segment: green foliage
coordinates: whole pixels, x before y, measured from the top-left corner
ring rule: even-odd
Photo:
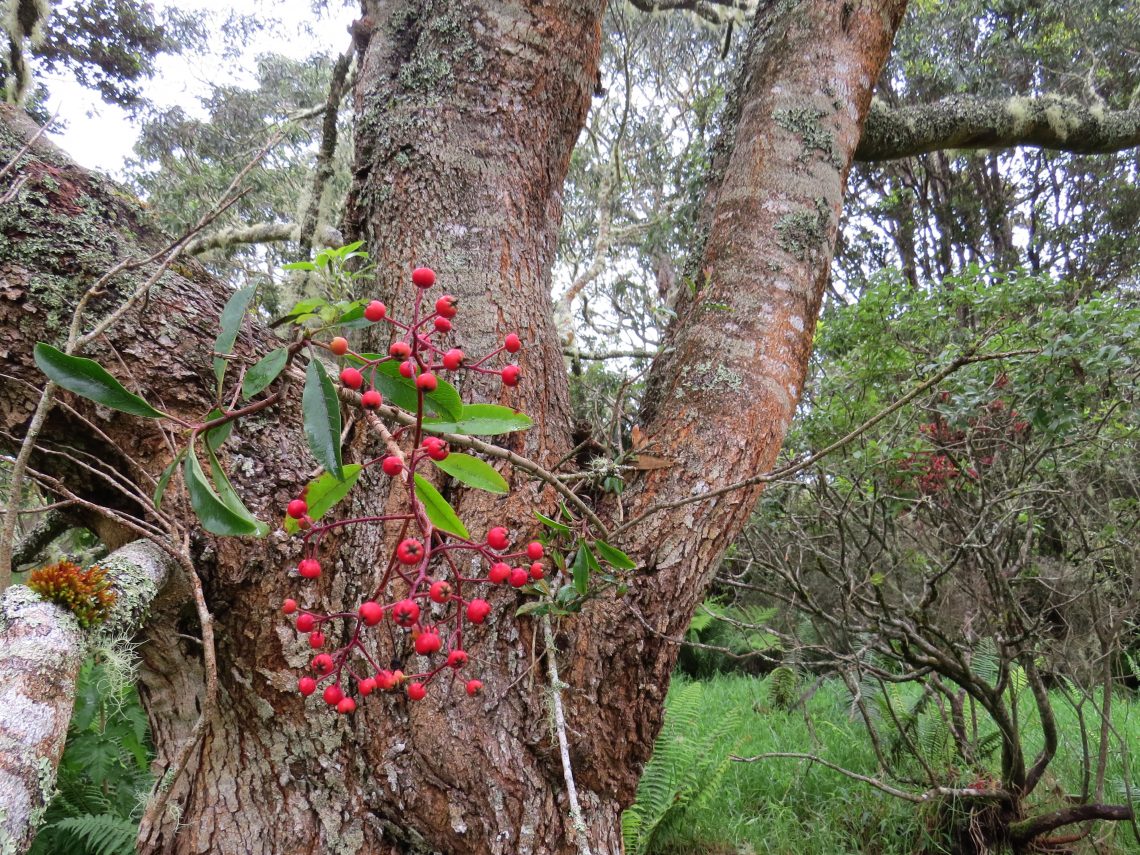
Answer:
[[[110,374],[94,360],[68,355],[43,342],[35,344],[34,358],[41,371],[60,387],[112,409],[147,418],[163,418],[165,414],[149,405],[145,400],[129,392]]]
[[[311,452],[316,460],[338,480],[344,480],[341,443],[341,430],[342,426],[339,397],[325,369],[315,354],[312,354],[306,370],[306,379],[302,395],[302,402],[305,435]]]
[[[339,480],[330,473],[326,472],[309,482],[302,494],[308,506],[308,516],[314,521],[319,519],[348,494],[359,478],[362,471],[362,464],[346,464],[343,468],[344,480]],[[297,521],[291,517],[285,517],[284,528],[288,534],[295,534],[300,530]]]
[[[456,420],[450,420],[435,418],[426,418],[423,423],[423,429],[428,432],[488,436],[529,429],[533,424],[531,419],[526,415],[500,405],[488,404],[463,404]]]
[[[754,673],[769,669],[774,660],[780,659],[781,646],[775,635],[767,629],[777,614],[777,609],[773,607],[747,604],[728,605],[711,598],[700,605],[695,613],[686,636],[686,640],[719,649],[683,647],[676,666],[684,673],[694,678],[707,678],[719,673],[738,671]]]
[[[497,494],[506,494],[510,491],[506,480],[491,466],[483,460],[464,453],[452,452],[441,461],[434,461],[437,467],[463,484]]]
[[[416,496],[423,505],[426,513],[433,526],[441,530],[463,538],[469,538],[470,534],[454,510],[433,485],[417,473],[414,478]]]

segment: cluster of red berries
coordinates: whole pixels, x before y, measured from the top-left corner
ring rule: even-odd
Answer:
[[[364,308],[364,317],[373,322],[388,321],[400,337],[390,346],[387,357],[373,358],[353,353],[346,339],[337,336],[326,345],[335,356],[349,358],[362,367],[347,366],[339,374],[342,385],[359,391],[379,364],[396,360],[400,376],[413,381],[418,392],[415,426],[396,427],[391,434],[396,442],[410,438],[410,451],[388,454],[361,464],[366,468],[378,463],[383,473],[403,485],[407,496],[407,511],[319,524],[310,519],[308,504],[303,496],[289,501],[286,511],[304,532],[304,556],[296,568],[299,576],[310,581],[320,577],[323,569],[317,556],[324,533],[353,523],[397,523],[402,529],[379,584],[357,611],[322,614],[301,608],[290,598],[282,604],[285,615],[296,615],[295,626],[316,652],[310,664],[311,673],[299,678],[298,691],[308,697],[323,685],[322,698],[342,714],[354,713],[358,700],[374,692],[403,688],[411,701],[424,699],[429,685],[442,673],[457,675],[470,661],[462,643],[466,624],[481,625],[491,613],[490,602],[472,594],[479,584],[506,584],[518,588],[543,578],[543,546],[537,541],[512,554],[508,529],[494,526],[481,543],[435,528],[417,494],[416,469],[426,461],[443,461],[451,454],[447,442],[435,436],[423,436],[424,395],[438,388],[437,371],[467,370],[500,375],[505,386],[518,385],[519,367],[509,364],[498,370],[482,367],[498,353],[516,354],[522,346],[517,334],[507,335],[502,346],[476,361],[468,361],[460,349],[439,347],[432,339],[450,332],[458,310],[457,299],[447,294],[435,301],[434,312],[422,312],[423,294],[436,282],[433,270],[421,266],[411,276],[418,289],[409,324],[392,319],[383,303],[374,300]],[[401,666],[381,667],[365,644],[366,630],[381,624],[387,616],[395,626],[406,632],[415,654],[425,660],[423,667],[408,674]],[[324,652],[329,624],[346,626],[346,642],[335,650]],[[379,391],[371,387],[361,394],[361,406],[374,410],[384,402]],[[486,576],[461,574],[460,553],[469,553],[467,566],[487,566]],[[476,695],[484,685],[477,679],[468,679],[464,685],[468,695]],[[529,567],[511,566],[512,559],[525,559]]]

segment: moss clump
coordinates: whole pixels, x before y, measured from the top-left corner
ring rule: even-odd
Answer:
[[[116,597],[103,570],[97,566],[84,570],[67,560],[32,571],[26,585],[44,599],[58,604],[72,612],[82,628],[88,629],[105,621],[116,601]]]

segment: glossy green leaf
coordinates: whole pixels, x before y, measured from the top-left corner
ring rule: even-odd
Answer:
[[[425,478],[417,474],[415,478],[416,496],[423,504],[427,515],[432,524],[438,529],[466,539],[470,538],[468,531],[451,506]]]
[[[228,536],[254,535],[258,533],[258,527],[254,519],[244,517],[228,507],[214,491],[207,480],[195,455],[192,451],[186,455],[183,470],[183,475],[193,508],[206,531],[217,535]]]
[[[534,515],[544,526],[562,534],[569,534],[571,529],[567,526],[536,511],[535,510]]]
[[[321,363],[313,357],[308,365],[302,399],[305,432],[308,444],[316,460],[338,480],[344,480],[340,440],[341,425],[340,403],[333,385]]]
[[[599,539],[594,541],[594,547],[605,562],[618,569],[627,570],[634,569],[637,565],[627,554],[620,550]]]
[[[297,302],[287,314],[276,319],[270,323],[270,327],[274,328],[291,323],[301,323],[314,315],[322,307],[326,305],[326,301],[322,298],[311,298]],[[298,263],[311,264],[305,262]]]
[[[214,353],[227,354],[231,353],[241,327],[241,323],[257,288],[251,286],[235,292],[224,307],[220,319],[221,331],[214,342]],[[214,369],[220,394],[223,378],[229,361],[219,357],[214,357]]]
[[[165,418],[166,414],[149,405],[144,399],[128,391],[98,363],[93,360],[68,355],[47,344],[37,343],[34,349],[34,359],[41,371],[60,387],[112,409],[147,418]]]
[[[361,369],[367,383],[373,383],[388,402],[414,414],[418,405],[417,389],[413,380],[400,376],[398,365],[394,359],[371,367]],[[447,381],[440,379],[436,390],[425,394],[425,409],[449,420],[457,420],[463,409],[462,401],[456,389]],[[360,364],[360,360],[350,359],[348,361]]]
[[[472,404],[463,406],[459,418],[441,419],[425,419],[423,426],[425,430],[437,433],[450,433],[468,435],[496,435],[529,429],[533,424],[531,419],[526,415],[503,406],[491,404]]]
[[[244,399],[248,400],[265,389],[280,375],[288,360],[288,348],[282,347],[272,351],[260,360],[248,371],[243,379],[242,388],[242,395]]]
[[[362,471],[361,464],[348,464],[343,466],[344,481],[339,481],[329,473],[324,473],[309,483],[304,494],[308,509],[308,514],[313,520],[317,520],[344,498],[356,483]],[[287,533],[294,534],[300,530],[296,520],[286,516],[284,528]]]
[[[269,529],[268,525],[255,517],[244,505],[213,452],[209,451],[208,456],[213,484],[220,499],[231,511],[254,525],[256,536],[261,537],[268,533]]]
[[[571,568],[574,588],[580,595],[585,595],[588,588],[588,580],[590,569],[589,550],[585,539],[579,538],[577,551]]]
[[[464,453],[452,452],[443,461],[435,461],[436,466],[463,484],[497,494],[506,494],[510,491],[507,482],[495,469],[483,460]]]
[[[173,475],[186,452],[184,448],[163,471],[158,480],[153,500],[154,505],[156,509],[160,509],[165,492]]]
[[[550,603],[539,600],[533,600],[524,603],[517,608],[515,613],[515,617],[520,617],[528,614],[538,616],[548,613],[550,609]]]
[[[236,421],[232,420],[223,424],[204,433],[203,438],[208,448],[211,452],[215,452],[221,447],[231,434]],[[209,422],[221,417],[224,412],[220,409],[216,408],[207,413],[206,422]]]

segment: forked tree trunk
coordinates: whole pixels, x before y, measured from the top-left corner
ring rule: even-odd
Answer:
[[[194,535],[193,548],[217,627],[220,687],[219,712],[174,794],[183,812],[148,834],[151,851],[242,853],[362,852],[551,853],[574,851],[559,757],[549,723],[540,638],[531,619],[512,619],[516,598],[505,590],[494,596],[495,616],[468,646],[487,689],[477,701],[441,684],[419,705],[394,696],[369,699],[352,717],[335,716],[293,690],[310,653],[277,610],[286,595],[319,609],[355,608],[389,549],[383,530],[358,527],[321,547],[327,571],[315,586],[288,579],[299,545],[280,534],[259,542]],[[549,274],[557,239],[562,181],[596,81],[602,0],[558,0],[548,3],[422,2],[369,5],[370,30],[357,90],[357,160],[350,221],[378,261],[378,289],[390,294],[415,262],[435,266],[443,289],[460,297],[460,347],[481,353],[514,329],[524,338],[522,386],[506,395],[495,383],[470,383],[464,397],[516,404],[536,420],[532,431],[504,439],[512,449],[550,465],[570,448],[567,382],[551,317]],[[759,12],[708,210],[703,276],[670,336],[671,352],[654,366],[645,429],[670,466],[630,486],[626,515],[709,491],[769,467],[775,458],[799,395],[835,236],[845,176],[877,76],[905,4],[902,0],[780,0]],[[569,683],[572,752],[594,853],[619,852],[618,819],[656,736],[676,649],[658,636],[682,633],[721,555],[744,523],[757,497],[752,489],[664,511],[616,538],[640,565],[628,597],[600,599],[560,627],[558,655]],[[0,394],[6,431],[27,421],[39,377],[30,361],[31,342],[56,339],[52,321],[80,281],[124,254],[140,254],[160,240],[123,195],[38,144],[15,173],[28,178],[0,217],[0,329],[12,362]],[[225,287],[186,264],[92,353],[174,414],[196,419],[211,404],[213,379],[208,358]],[[196,719],[202,679],[193,608],[176,604],[157,610],[147,628],[142,688],[162,762],[176,751]],[[236,487],[261,517],[275,520],[312,468],[298,430],[298,388],[288,402],[238,426],[224,453]],[[554,493],[506,470],[514,493],[500,503],[460,490],[449,496],[473,534],[506,523],[520,539],[530,533],[532,507],[550,508]],[[122,462],[119,446],[153,476],[171,459],[165,443],[148,426],[80,404],[106,431],[78,441],[97,455]],[[383,478],[365,477],[342,513],[373,512],[385,502]],[[76,422],[57,409],[44,440],[76,442]],[[375,440],[355,429],[345,445],[351,460],[376,455]],[[28,134],[0,125],[0,163],[6,163]],[[264,330],[248,329],[240,344],[250,353],[267,339]],[[399,658],[408,654],[398,638],[378,655]],[[60,471],[58,460],[43,454],[35,465]]]

